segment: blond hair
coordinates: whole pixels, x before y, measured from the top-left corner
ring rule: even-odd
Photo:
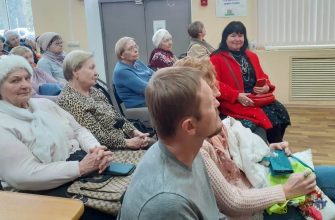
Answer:
[[[10,54],[22,56],[24,56],[25,53],[30,52],[32,54],[31,48],[30,50],[28,47],[22,46],[17,46],[13,48],[10,52]]]
[[[120,59],[121,61],[121,57],[124,52],[126,49],[126,44],[131,41],[134,41],[134,39],[130,37],[128,37],[126,36],[121,38],[116,42],[115,47],[115,53],[119,61]]]
[[[81,50],[74,50],[67,54],[64,60],[63,65],[64,78],[68,81],[72,80],[73,78],[73,72],[79,70],[85,62],[89,59],[93,57],[93,55],[92,53]]]
[[[177,66],[182,67],[180,66],[187,67],[191,67],[200,70],[202,73],[202,77],[212,89],[217,86],[216,73],[215,68],[208,57],[198,58],[190,57],[188,56],[175,62],[174,66]]]

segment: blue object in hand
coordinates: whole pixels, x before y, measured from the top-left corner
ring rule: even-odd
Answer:
[[[276,150],[272,153],[274,153],[274,156],[269,157],[268,159],[270,162],[270,169],[271,173],[273,176],[278,175],[284,175],[293,173],[293,170],[290,162],[287,155],[286,155],[284,151],[280,150]]]

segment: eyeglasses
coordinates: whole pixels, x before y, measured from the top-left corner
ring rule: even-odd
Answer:
[[[125,51],[130,51],[131,52],[135,50],[138,50],[139,48],[139,46],[135,44],[135,45],[130,46],[129,48],[125,49]]]
[[[63,45],[63,41],[56,41],[51,44],[54,44],[56,46],[62,46]]]

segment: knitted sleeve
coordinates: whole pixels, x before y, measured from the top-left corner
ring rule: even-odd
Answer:
[[[285,201],[285,195],[283,189],[281,185],[274,186],[261,189],[253,189],[243,190],[235,186],[228,183],[206,151],[201,150],[204,161],[211,183],[214,192],[218,207],[221,212],[226,214],[230,216],[236,216],[240,215],[251,214],[265,209],[273,204]]]

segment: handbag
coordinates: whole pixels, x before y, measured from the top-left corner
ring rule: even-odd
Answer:
[[[248,99],[249,97],[254,103],[254,105],[260,107],[268,105],[274,102],[275,100],[275,95],[274,97],[273,93],[268,93],[264,94],[252,94],[248,95]]]
[[[129,172],[130,175],[126,176],[119,176],[121,175],[114,176],[107,172],[101,174],[97,174],[92,176],[80,178],[70,185],[67,190],[68,195],[73,198],[81,200],[85,206],[96,209],[100,211],[111,215],[116,216],[121,206],[122,197],[126,190],[131,180],[133,173]],[[128,163],[136,165],[140,160],[143,156],[145,152],[144,150],[133,151],[125,150],[118,151],[114,151],[112,157],[113,155],[113,162],[124,163]]]
[[[275,96],[272,94],[274,93],[268,93],[264,94],[252,94],[248,95],[248,99],[249,98],[253,101],[255,106],[260,107],[268,105],[274,102],[275,100]],[[233,78],[236,85],[239,90],[240,91],[244,91],[244,89],[241,89],[241,87],[231,67],[226,58],[227,57],[223,57],[225,62],[226,63]],[[263,82],[265,83],[264,79],[261,79],[256,82]],[[258,84],[257,86],[263,86],[259,84]]]

